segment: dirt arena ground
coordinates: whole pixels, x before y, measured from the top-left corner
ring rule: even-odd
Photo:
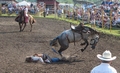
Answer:
[[[36,19],[37,22],[33,25],[33,31],[29,33],[30,27],[29,23],[23,32],[19,32],[19,27],[17,22],[15,22],[13,17],[0,17],[0,73],[90,73],[90,70],[95,66],[101,63],[100,62],[100,61],[96,56],[99,52],[100,54],[107,49],[108,50],[109,50],[112,52],[113,56],[117,56],[117,59],[113,61],[111,65],[115,67],[117,69],[118,73],[120,72],[120,39],[111,36],[105,35],[101,35],[101,37],[99,42],[97,45],[95,50],[91,50],[90,46],[83,52],[80,51],[76,53],[77,56],[75,61],[69,62],[61,62],[50,64],[32,63],[25,63],[25,57],[28,56],[29,56],[35,53],[44,53],[48,54],[52,57],[61,57],[53,52],[52,52],[51,48],[49,45],[50,40],[57,36],[59,34],[66,29],[69,29],[70,27],[68,22],[53,19],[37,18]],[[64,56],[68,56],[72,54],[83,47],[84,46],[79,46],[80,42],[76,43],[76,46],[73,45],[75,44],[70,44],[70,47],[65,51],[63,53]],[[58,49],[57,47],[56,51]]]

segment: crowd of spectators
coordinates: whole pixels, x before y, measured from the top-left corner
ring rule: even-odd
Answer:
[[[67,10],[66,8],[62,8],[58,7],[56,10],[56,12],[58,16],[58,17],[62,17],[62,15],[63,13],[66,18],[71,18],[75,20],[79,20],[86,21],[86,22],[91,24],[92,25],[94,24],[99,27],[103,27],[110,28],[110,26],[115,27],[117,26],[120,27],[120,3],[118,2],[113,1],[109,0],[106,0],[102,2],[101,5],[97,6],[99,5],[91,5],[93,6],[89,8],[85,8],[85,9],[82,7],[75,7],[71,10],[68,6]],[[1,7],[1,11],[3,14],[8,13],[10,14],[14,12],[17,14],[18,14],[20,10],[24,8],[24,6],[20,6],[15,4],[10,3],[8,4],[3,4]],[[28,9],[30,14],[35,14],[40,11],[40,8],[39,7],[34,5],[33,6],[32,2]],[[43,13],[45,14],[43,15],[48,15],[50,10],[49,8],[45,8]]]
[[[1,5],[1,10],[2,14],[8,14],[6,13],[10,14],[14,13],[18,14],[24,7],[25,6],[21,6],[13,3],[5,4],[7,3]],[[31,3],[31,4],[28,9],[29,9],[29,13],[32,14],[34,14],[38,12],[39,10],[39,8]]]
[[[67,10],[63,10],[59,8],[57,12],[57,13],[59,17],[61,13],[62,15],[62,11],[63,11],[66,17],[67,18],[71,18],[75,20],[79,20],[86,21],[86,22],[92,24],[90,25],[94,24],[99,27],[103,27],[110,28],[110,26],[115,27],[117,26],[120,27],[120,23],[119,25],[120,21],[120,3],[111,1],[112,0],[105,0],[107,1],[103,1],[99,6],[94,4],[91,8],[87,8],[85,9],[81,7],[72,8],[74,9],[71,11],[69,9]]]

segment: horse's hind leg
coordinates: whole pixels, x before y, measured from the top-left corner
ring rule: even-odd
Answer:
[[[30,32],[32,31],[32,25],[34,20],[33,20],[30,16],[29,21],[31,27]]]
[[[66,50],[68,47],[69,46],[63,46],[65,47],[60,47],[60,50],[59,48],[58,52],[62,58],[62,51]]]
[[[32,29],[32,23],[30,23],[31,28],[30,31],[31,33]]]

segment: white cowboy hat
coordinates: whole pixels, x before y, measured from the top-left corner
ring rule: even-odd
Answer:
[[[102,55],[98,54],[97,57],[99,59],[105,61],[111,61],[116,59],[116,56],[112,57],[112,55],[110,51],[108,50],[105,51],[105,53],[104,51]]]

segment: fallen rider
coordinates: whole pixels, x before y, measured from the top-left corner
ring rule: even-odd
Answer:
[[[40,62],[44,64],[49,63],[62,62],[72,62],[76,60],[77,55],[71,56],[65,56],[61,58],[54,57],[52,58],[46,54],[35,54],[31,56],[27,56],[26,58],[25,61],[26,62],[30,63],[33,62],[35,63]]]
[[[44,64],[47,63],[57,62],[61,60],[62,59],[56,58],[52,58],[49,56],[45,54],[35,54],[31,56],[27,56],[25,60],[25,62],[31,63],[32,62],[36,62],[34,63],[39,62],[40,62]]]

